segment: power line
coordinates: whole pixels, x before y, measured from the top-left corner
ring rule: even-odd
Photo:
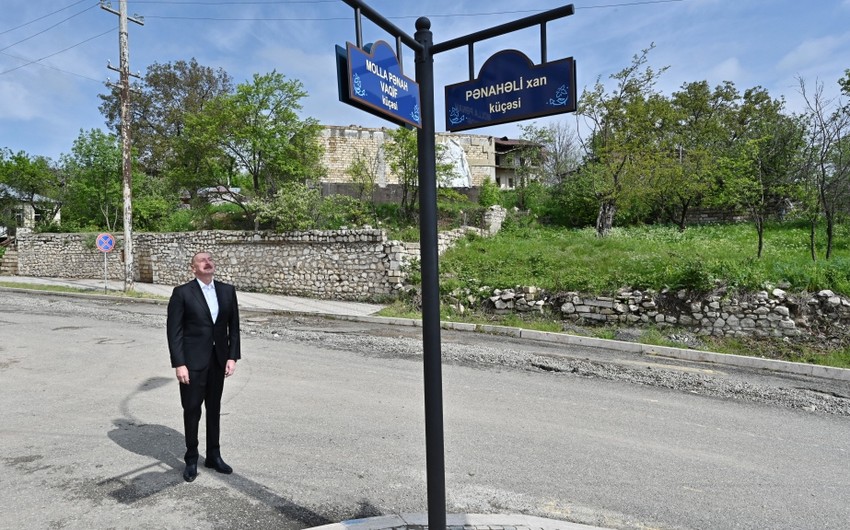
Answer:
[[[114,32],[118,27],[114,27],[100,34],[93,36],[75,44],[53,53],[44,56],[38,59],[33,60],[17,57],[4,53],[4,55],[8,55],[28,62],[13,68],[0,72],[0,76],[17,70],[35,63],[40,63],[44,60],[79,46],[103,36]],[[48,66],[47,64],[42,66]],[[66,73],[72,73],[71,71]]]
[[[338,3],[339,0],[263,0],[237,1],[229,1],[215,2],[196,0],[137,0],[135,4],[155,4],[178,5],[202,5],[206,6],[247,5],[267,5],[290,4],[308,4],[331,3]]]
[[[0,49],[0,53],[1,52],[38,36],[45,33],[50,30],[57,27],[65,22],[82,14],[92,9],[98,5],[94,5],[85,9],[58,22],[53,25],[46,28],[36,33]]]
[[[586,9],[600,9],[607,8],[628,7],[632,7],[644,5],[673,3],[686,1],[684,0],[646,0],[642,1],[614,4],[610,4],[591,6],[576,7],[575,10]]]
[[[189,17],[177,16],[153,15],[146,15],[146,18],[156,19],[177,20],[197,20],[220,21],[294,21],[298,22],[309,21],[328,21],[351,20],[351,16],[341,17],[247,17],[242,18],[224,17],[203,17],[193,16]],[[519,11],[512,11],[481,13],[437,14],[432,14],[426,15],[431,18],[456,17],[476,17],[494,15],[535,13],[539,11],[533,10],[521,10]],[[409,19],[418,18],[423,15],[400,15],[387,17],[391,19]]]
[[[31,24],[49,17],[62,11],[66,10],[79,4],[89,0],[80,0],[75,3],[52,12],[32,20],[6,30],[0,31],[0,35],[2,35],[16,30]]]
[[[187,16],[151,15],[146,15],[146,18],[166,20],[194,20],[217,21],[231,21],[242,22],[249,21],[312,22],[350,20],[351,16],[343,17],[209,17]],[[289,2],[280,0],[237,2],[206,2],[199,0],[171,1],[161,0],[150,0],[142,3],[154,3],[174,5],[191,4],[208,6],[229,5],[267,5],[297,3],[328,3],[335,0],[315,0],[311,2],[303,0],[297,0]],[[449,13],[427,14],[429,18],[448,18],[508,15],[520,15],[538,13],[540,10],[514,10],[512,11],[499,11],[472,13]],[[575,9],[607,9],[625,7],[636,7],[646,5],[682,2],[687,0],[640,0],[633,2],[577,7]],[[396,16],[387,16],[388,19],[416,19],[423,15],[398,15]]]

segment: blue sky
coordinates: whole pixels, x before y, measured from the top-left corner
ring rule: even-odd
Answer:
[[[687,82],[706,80],[713,86],[729,79],[741,90],[759,85],[767,88],[773,97],[784,96],[791,111],[802,110],[797,78],[802,76],[810,87],[822,81],[826,95],[838,95],[837,81],[850,66],[850,0],[590,0],[573,2],[576,15],[548,23],[548,59],[576,58],[578,88],[590,86],[627,66],[635,54],[654,43],[648,62],[654,67],[669,66],[658,87],[668,95]],[[327,125],[358,125],[377,127],[394,125],[338,101],[333,46],[355,40],[353,9],[340,0],[129,0],[129,13],[145,16],[144,27],[129,23],[130,69],[144,73],[149,64],[196,58],[201,65],[225,69],[237,83],[274,70],[301,81],[308,92],[301,117],[312,117]],[[105,128],[97,94],[105,92],[104,81],[117,75],[106,68],[107,61],[119,64],[117,17],[100,8],[97,0],[5,0],[0,30],[0,147],[58,159],[61,153],[69,153],[80,129]],[[412,36],[416,17],[429,16],[436,43],[568,4],[550,0],[366,0],[368,4]],[[443,86],[468,80],[466,48],[435,56],[436,130],[444,129]],[[539,30],[535,27],[479,43],[475,48],[476,68],[501,49],[518,49],[538,63],[540,56]],[[511,137],[519,136],[517,124],[506,124],[466,132]],[[393,40],[364,18],[364,41]],[[404,54],[405,74],[414,78],[412,54]],[[572,114],[538,120],[576,122]]]

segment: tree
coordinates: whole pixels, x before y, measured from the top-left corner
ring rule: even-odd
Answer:
[[[606,236],[612,227],[619,203],[627,193],[634,193],[646,189],[646,177],[654,159],[667,155],[660,139],[669,106],[655,89],[657,79],[666,67],[656,71],[646,65],[649,52],[654,44],[633,57],[632,64],[610,77],[616,82],[610,94],[599,79],[593,88],[583,92],[578,105],[578,114],[584,117],[590,129],[589,140],[584,144],[585,154],[585,164],[582,169],[593,184],[593,190],[599,206],[596,224],[597,236]]]
[[[389,141],[383,144],[384,155],[389,168],[398,179],[401,190],[400,210],[402,217],[406,220],[411,220],[418,198],[418,158],[417,135],[416,130],[401,127],[387,132]]]
[[[358,196],[358,200],[368,204],[373,218],[377,219],[377,214],[374,196],[374,192],[380,169],[383,163],[381,150],[376,150],[372,154],[365,149],[361,149],[356,152],[350,165],[347,167],[346,172],[352,178],[352,182],[357,186]]]
[[[727,82],[711,90],[707,81],[684,83],[681,90],[673,93],[671,99],[675,120],[673,135],[674,162],[665,173],[666,180],[658,186],[660,207],[668,220],[675,222],[681,231],[685,229],[688,212],[692,207],[700,205],[705,197],[711,195],[716,186],[719,161],[726,149],[728,133],[725,126],[735,108],[735,102],[740,96],[733,83]]]
[[[8,150],[0,151],[0,183],[8,187],[0,188],[0,225],[15,226],[15,211],[23,203],[31,207],[39,223],[51,223],[62,206],[61,197],[61,177],[48,158],[37,156],[31,156],[24,152],[13,153]]]
[[[534,123],[526,125],[519,125],[521,133],[520,138],[528,142],[527,147],[541,147],[528,155],[533,158],[529,159],[537,162],[537,173],[542,183],[550,185],[559,185],[578,169],[581,159],[580,145],[575,131],[564,122],[557,122],[543,126],[539,126]]]
[[[416,130],[401,127],[387,132],[388,141],[383,144],[384,158],[392,173],[398,178],[401,191],[400,209],[403,220],[412,220],[418,204],[419,179],[418,166],[418,134]],[[438,143],[435,147],[436,169],[436,182],[444,182],[454,177],[454,169],[451,163],[442,161],[446,147]]]
[[[131,97],[131,135],[141,169],[149,175],[160,176],[170,169],[179,172],[181,167],[191,169],[198,164],[195,158],[187,157],[184,148],[182,157],[176,156],[184,139],[187,116],[201,112],[208,103],[220,96],[231,93],[233,89],[231,77],[223,70],[202,66],[194,58],[187,62],[182,60],[165,64],[155,63],[149,66],[141,84]],[[120,137],[120,97],[118,88],[113,88],[109,93],[98,95],[102,101],[100,109],[110,130]],[[203,159],[203,153],[194,153]]]
[[[199,160],[211,170],[209,177],[219,180],[216,185],[230,186],[230,178],[244,174],[249,178],[250,198],[259,202],[272,200],[285,182],[305,182],[319,178],[324,171],[321,164],[322,152],[318,138],[322,128],[313,118],[300,119],[297,113],[301,108],[300,100],[307,96],[300,81],[287,79],[280,73],[272,72],[264,75],[255,74],[252,82],[239,84],[234,94],[222,95],[207,104],[204,109],[187,119],[188,148],[204,154]],[[253,209],[244,201],[233,198],[251,217]]]
[[[746,209],[755,225],[758,237],[757,257],[761,257],[763,252],[765,222],[778,205],[794,193],[791,189],[794,185],[796,158],[802,143],[803,128],[795,117],[783,115],[784,103],[783,99],[772,99],[766,90],[760,87],[755,87],[745,91],[742,102],[734,115],[731,131],[733,142],[728,154],[719,162],[724,172],[720,198],[727,206]]]
[[[63,155],[62,164],[65,177],[65,204],[63,216],[67,224],[73,227],[98,229],[103,228],[113,231],[119,228],[123,210],[122,171],[122,150],[117,137],[97,129],[81,131],[73,145],[71,155]]]
[[[846,105],[838,98],[828,98],[823,95],[823,83],[816,83],[814,93],[809,93],[804,80],[799,78],[800,90],[807,106],[804,116],[806,127],[805,152],[803,159],[801,175],[807,186],[817,199],[817,203],[826,223],[827,246],[826,251],[826,259],[831,259],[835,232],[838,215],[850,211],[850,106]],[[811,236],[810,241],[812,259],[817,258],[814,246],[817,215],[810,215]],[[850,95],[850,69],[839,83],[845,95]]]
[[[257,219],[261,222],[266,222],[274,226],[277,231],[282,232],[311,229],[315,227],[322,199],[319,190],[308,187],[303,183],[291,181],[282,184],[272,200],[262,202],[258,207]]]

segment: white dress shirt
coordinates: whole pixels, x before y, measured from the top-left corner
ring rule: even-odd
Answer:
[[[214,323],[217,318],[219,310],[219,306],[214,285],[214,281],[211,281],[208,285],[203,283],[200,279],[197,279],[203,293],[211,314],[212,320]]]

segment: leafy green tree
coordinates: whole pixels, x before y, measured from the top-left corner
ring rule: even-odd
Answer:
[[[349,196],[336,194],[322,198],[319,208],[317,226],[322,229],[336,230],[345,227],[355,227],[368,224],[370,219],[375,219],[373,205]]]
[[[252,82],[238,85],[234,94],[219,97],[194,118],[193,125],[193,139],[217,140],[218,147],[234,161],[236,171],[249,174],[254,193],[259,197],[273,197],[284,182],[313,180],[321,175],[321,149],[318,139],[321,128],[313,118],[301,120],[296,112],[302,109],[300,102],[307,94],[299,80],[287,80],[283,74],[274,72],[264,75],[255,74]]]
[[[282,184],[272,200],[259,203],[256,217],[259,222],[268,223],[274,227],[278,232],[283,232],[312,229],[316,227],[321,201],[321,194],[319,190],[310,187],[300,182],[290,181]]]
[[[0,183],[8,187],[0,189],[0,226],[15,227],[15,212],[22,203],[31,206],[36,216],[37,224],[50,224],[62,206],[61,176],[48,158],[37,156],[31,156],[24,152],[13,153],[7,149],[0,152]]]
[[[181,60],[164,64],[156,63],[149,66],[141,83],[131,95],[131,136],[134,148],[138,154],[138,163],[143,172],[156,177],[170,171],[179,175],[196,169],[201,165],[198,159],[204,159],[208,154],[196,151],[188,152],[183,145],[187,117],[202,111],[207,104],[218,97],[233,92],[232,78],[223,70],[202,66],[193,58],[188,61]],[[113,87],[109,93],[98,95],[102,101],[100,109],[110,130],[120,137],[120,90]]]
[[[94,229],[101,228],[113,231],[121,226],[123,209],[122,172],[122,152],[120,142],[115,136],[97,129],[82,131],[74,142],[70,155],[63,155],[62,164],[66,180],[65,202],[63,216],[65,222],[73,227]]]
[[[377,220],[377,213],[374,193],[382,163],[382,154],[381,150],[377,150],[372,153],[365,149],[361,149],[356,152],[353,159],[350,164],[346,169],[346,173],[351,177],[353,183],[356,185],[358,194],[357,199],[368,204],[372,217]]]
[[[387,132],[388,141],[383,144],[384,159],[391,171],[398,179],[401,190],[400,213],[404,220],[411,221],[417,209],[419,188],[418,157],[418,134],[416,130],[401,127]],[[450,163],[442,162],[445,146],[438,143],[435,147],[436,165],[436,183],[444,182],[452,178],[454,169]]]
[[[660,75],[666,68],[656,71],[646,65],[649,53],[653,45],[634,56],[631,65],[611,76],[616,85],[609,93],[599,79],[593,88],[583,92],[578,105],[578,114],[583,117],[590,128],[590,136],[584,147],[585,153],[584,177],[594,182],[592,188],[599,205],[596,223],[597,236],[606,236],[612,227],[618,207],[626,195],[645,191],[649,184],[648,175],[654,161],[663,156],[669,156],[669,146],[663,144],[664,125],[668,119],[669,105],[654,87]]]
[[[412,219],[418,200],[418,151],[417,132],[412,129],[401,127],[397,129],[388,131],[388,141],[384,144],[383,148],[386,161],[391,171],[398,179],[401,190],[400,209],[401,216],[408,221]]]
[[[728,146],[728,134],[726,126],[740,96],[733,83],[727,81],[711,90],[707,81],[684,83],[680,91],[673,93],[671,100],[675,117],[673,135],[674,163],[663,173],[666,178],[657,185],[660,206],[668,220],[675,222],[681,230],[685,229],[688,212],[692,207],[701,205],[704,198],[710,196],[716,188],[720,161]]]
[[[252,216],[254,209],[248,201],[262,202],[273,200],[286,182],[305,182],[318,179],[325,171],[321,163],[322,149],[319,141],[320,125],[312,118],[300,119],[297,113],[301,108],[300,100],[308,95],[299,80],[288,80],[281,73],[273,72],[263,75],[255,74],[251,82],[239,84],[233,94],[223,95],[208,103],[201,112],[193,115],[186,121],[190,148],[204,155],[201,166],[210,170],[208,176],[218,180],[214,185],[229,186],[234,179],[244,174],[248,179],[243,201],[241,197],[232,197],[234,203],[242,207],[248,216]]]
[[[765,221],[785,199],[794,194],[795,163],[802,144],[803,130],[797,118],[783,114],[784,103],[783,99],[772,99],[766,90],[759,86],[745,91],[741,104],[736,112],[732,130],[734,142],[727,156],[720,161],[723,171],[722,190],[717,197],[728,206],[746,209],[754,223],[758,237],[758,248],[757,255],[760,259],[763,253]]]

